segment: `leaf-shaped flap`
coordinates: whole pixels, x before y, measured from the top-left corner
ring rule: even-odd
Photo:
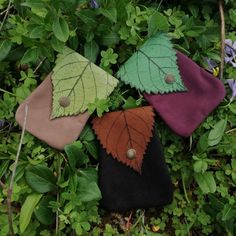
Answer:
[[[125,63],[118,72],[118,77],[127,84],[129,84],[133,87],[147,93],[168,93],[178,91],[185,91],[187,90],[182,81],[180,75],[179,70],[177,64],[177,60],[176,53],[172,46],[170,39],[163,33],[159,33],[154,36],[146,41]]]
[[[66,46],[62,53],[63,54],[59,54],[56,62],[56,66],[54,67],[52,76],[53,88],[53,106],[52,113],[51,117],[54,118],[62,116],[75,115],[83,112],[87,109],[87,105],[94,102],[96,98],[100,99],[104,99],[109,96],[118,82],[118,80],[82,56]]]
[[[141,169],[144,155],[146,151],[147,146],[152,136],[152,131],[154,123],[154,114],[153,110],[151,106],[142,107],[114,112],[107,113],[101,118],[96,118],[92,121],[93,127],[102,145],[106,150],[108,154],[111,154],[114,158],[132,168],[140,173],[141,173]]]

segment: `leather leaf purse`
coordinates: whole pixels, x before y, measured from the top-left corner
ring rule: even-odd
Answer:
[[[151,106],[142,107],[119,111],[107,113],[101,118],[95,118],[92,122],[94,130],[101,144],[99,150],[99,185],[102,195],[101,206],[110,211],[116,211],[120,212],[132,209],[139,208],[160,207],[171,202],[173,195],[173,188],[166,164],[165,163],[161,145],[154,124],[154,113]]]
[[[108,97],[118,82],[118,80],[79,54],[69,48],[65,47],[62,53],[58,55],[54,69],[41,84],[19,107],[16,113],[16,121],[23,127],[24,115],[24,108],[27,104],[29,108],[27,120],[26,130],[49,145],[59,150],[63,150],[65,145],[75,141],[79,136],[90,115],[86,110],[89,103],[93,102],[97,99],[104,99]]]

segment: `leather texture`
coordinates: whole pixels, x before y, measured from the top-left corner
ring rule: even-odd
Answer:
[[[74,141],[78,138],[86,123],[90,115],[86,112],[82,114],[75,116],[62,117],[54,119],[50,119],[52,106],[52,88],[51,73],[45,79],[25,101],[21,104],[17,110],[15,117],[17,122],[23,127],[23,123],[25,114],[25,105],[28,104],[28,113],[26,126],[26,130],[41,140],[45,142],[52,147],[63,151],[65,145],[70,143]]]
[[[212,75],[199,66],[189,58],[183,54],[177,51],[177,61],[180,71],[181,76],[184,83],[188,90],[187,92],[180,92],[162,95],[158,94],[150,95],[152,94],[144,94],[146,100],[153,106],[156,111],[160,116],[166,123],[176,134],[186,137],[190,136],[194,131],[204,120],[219,104],[225,96],[226,92],[223,83]]]
[[[144,157],[142,168],[142,174],[140,174],[129,167],[117,161],[100,146],[100,153],[98,177],[99,181],[99,185],[102,195],[101,206],[108,211],[121,212],[133,209],[156,207],[161,207],[172,202],[173,194],[173,187],[164,158],[161,145],[158,137],[156,131],[153,131],[153,136],[151,141],[148,146],[147,151]]]

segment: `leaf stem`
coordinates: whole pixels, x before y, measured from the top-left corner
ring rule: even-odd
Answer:
[[[26,103],[25,109],[25,113],[23,126],[21,134],[20,142],[18,148],[15,161],[13,170],[12,171],[12,175],[10,181],[9,189],[8,190],[7,199],[8,215],[9,233],[8,235],[10,236],[14,235],[13,225],[12,212],[11,203],[11,199],[13,191],[14,177],[15,179],[16,170],[20,154],[23,142],[26,126],[28,111],[28,106]]]
[[[219,2],[219,8],[221,20],[221,55],[220,72],[220,80],[224,79],[223,78],[224,63],[225,47],[225,21],[224,12],[223,1],[221,0]]]

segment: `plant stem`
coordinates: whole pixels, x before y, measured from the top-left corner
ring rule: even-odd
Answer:
[[[12,1],[10,0],[9,0],[8,5],[5,11],[5,14],[2,21],[0,28],[0,33],[1,31],[3,26],[6,20],[10,9],[11,9],[11,5]]]
[[[225,131],[226,134],[236,131],[236,128],[232,128],[234,129],[228,130],[226,133]]]
[[[225,21],[224,12],[223,1],[221,0],[219,2],[219,8],[221,20],[221,55],[220,72],[220,80],[224,79],[223,78],[224,63],[225,49]]]
[[[45,56],[39,63],[33,72],[35,74],[41,66],[45,60],[46,58]]]
[[[182,179],[182,183],[184,192],[185,198],[188,204],[190,204],[190,202],[187,194],[186,187],[184,180],[183,174],[181,174]]]
[[[25,113],[23,126],[21,134],[20,142],[18,148],[15,161],[14,166],[12,173],[12,174],[8,191],[7,198],[8,215],[9,233],[8,235],[14,235],[13,226],[12,212],[11,203],[11,198],[13,191],[14,178],[16,173],[16,170],[20,154],[22,146],[24,136],[25,132],[27,119],[28,111],[28,106],[26,103],[25,109]]]
[[[18,96],[10,92],[9,92],[6,90],[0,88],[0,91],[8,94],[13,96],[18,97]]]

